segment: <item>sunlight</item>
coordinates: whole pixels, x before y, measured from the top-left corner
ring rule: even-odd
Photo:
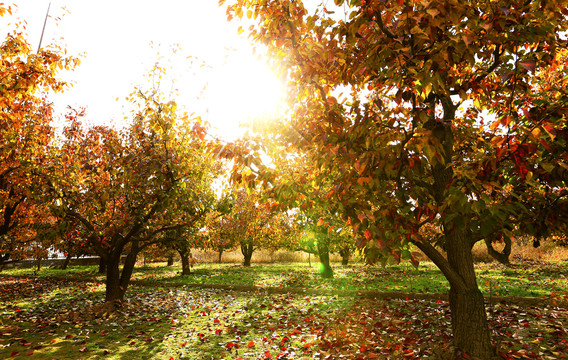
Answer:
[[[284,91],[284,85],[266,63],[258,59],[251,54],[243,51],[231,53],[221,65],[213,69],[211,77],[208,81],[208,86],[205,91],[207,105],[208,119],[214,128],[214,132],[227,142],[243,136],[246,132],[251,130],[252,121],[259,118],[270,119],[278,115],[283,103]]]

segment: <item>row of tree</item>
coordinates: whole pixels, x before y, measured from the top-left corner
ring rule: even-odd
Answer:
[[[482,295],[477,284],[471,249],[477,241],[509,240],[515,233],[541,236],[566,233],[568,205],[568,130],[567,5],[566,1],[516,1],[498,2],[344,0],[311,9],[298,0],[233,0],[227,7],[228,17],[250,17],[252,38],[268,46],[294,86],[292,114],[270,139],[278,142],[281,153],[244,141],[226,146],[205,140],[205,129],[199,120],[178,114],[174,103],[165,101],[155,93],[137,93],[139,107],[128,127],[121,131],[100,127],[85,129],[80,124],[81,113],[73,113],[61,138],[55,138],[50,123],[52,109],[42,90],[60,91],[63,84],[55,78],[55,68],[71,67],[76,60],[62,57],[58,52],[42,50],[35,55],[20,36],[11,34],[2,46],[1,133],[0,193],[2,210],[1,247],[15,253],[65,239],[79,247],[87,245],[107,262],[107,300],[122,299],[139,252],[156,244],[188,250],[192,246],[177,242],[182,238],[226,242],[225,231],[235,234],[246,260],[259,244],[255,237],[262,233],[263,245],[290,237],[298,223],[307,231],[297,247],[318,252],[324,264],[331,245],[354,238],[370,259],[414,259],[411,250],[414,245],[430,258],[448,279],[455,346],[480,359],[495,357]],[[234,160],[232,181],[249,186],[249,194],[260,188],[277,203],[234,194],[230,216],[217,201],[210,183],[222,167],[218,156]],[[206,239],[195,236],[209,217],[211,233]],[[271,153],[272,164],[263,165],[259,153]],[[118,266],[121,255],[127,255],[121,274]]]
[[[52,252],[65,253],[68,261],[72,256],[95,255],[101,258],[101,268],[106,274],[106,301],[123,300],[139,254],[144,251],[177,252],[182,260],[182,274],[190,273],[191,248],[216,249],[221,257],[223,250],[241,247],[245,266],[250,266],[252,254],[258,247],[298,249],[319,253],[326,265],[325,276],[330,276],[328,236],[314,235],[321,231],[314,214],[303,224],[297,221],[298,212],[287,211],[267,199],[262,191],[228,190],[224,196],[216,196],[216,180],[222,175],[226,164],[218,155],[217,142],[206,136],[206,126],[199,117],[191,118],[177,110],[175,102],[165,100],[158,91],[137,91],[129,98],[135,106],[131,120],[120,130],[105,126],[86,127],[82,123],[84,112],[70,109],[60,135],[53,123],[53,105],[49,100],[50,92],[62,91],[66,84],[58,79],[58,70],[70,70],[79,63],[75,58],[62,56],[60,49],[41,49],[35,54],[22,35],[14,31],[1,45],[0,128],[0,265],[26,258],[46,258]],[[311,233],[305,236],[301,225],[310,225]],[[297,242],[307,236],[309,240],[305,246]],[[9,9],[0,5],[2,13]]]

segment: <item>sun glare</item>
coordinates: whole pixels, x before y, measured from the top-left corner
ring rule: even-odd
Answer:
[[[277,116],[282,106],[284,93],[284,86],[275,73],[271,71],[267,64],[254,56],[244,53],[232,53],[223,64],[213,71],[205,92],[208,104],[208,119],[214,128],[214,132],[226,141],[230,141],[240,137],[248,131],[254,131],[251,127],[254,120],[259,118],[269,120]]]

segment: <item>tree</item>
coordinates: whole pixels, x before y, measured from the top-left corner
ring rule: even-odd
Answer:
[[[236,239],[243,255],[243,266],[250,266],[253,253],[259,248],[275,249],[280,248],[290,234],[288,224],[288,214],[280,211],[274,206],[276,205],[271,199],[264,199],[260,190],[251,190],[250,193],[243,189],[237,189],[234,202],[230,215],[225,218],[227,222],[224,226],[230,228],[229,238]]]
[[[250,33],[253,39],[267,45],[277,60],[288,65],[288,76],[297,89],[291,125],[296,139],[290,143],[315,157],[322,178],[332,176],[335,186],[328,195],[337,209],[361,236],[360,246],[395,259],[411,258],[410,244],[417,246],[438,266],[450,284],[449,295],[455,346],[480,359],[494,358],[482,293],[478,289],[471,251],[473,245],[499,232],[506,233],[511,223],[535,234],[548,227],[561,227],[568,220],[552,215],[550,209],[566,210],[566,157],[567,75],[563,53],[567,44],[562,34],[568,30],[566,1],[533,2],[529,1],[429,1],[335,0],[336,7],[328,3],[310,15],[300,0],[265,1],[239,0],[227,6],[228,18],[247,16],[255,20]],[[547,215],[543,225],[529,219],[540,212]],[[435,236],[427,238],[421,230],[427,224],[435,231]],[[447,258],[441,255],[438,247],[446,250]]]
[[[213,212],[208,215],[206,222],[207,232],[207,237],[203,239],[202,247],[204,248],[211,249],[218,252],[218,263],[222,263],[222,255],[224,251],[235,249],[237,245],[236,237],[233,236],[233,219],[231,214],[224,214],[217,212]]]
[[[69,124],[64,131],[64,138],[60,147],[53,150],[54,156],[44,176],[61,214],[80,225],[86,240],[107,266],[105,298],[107,302],[122,301],[131,277],[138,253],[146,248],[163,240],[165,234],[189,228],[207,211],[206,202],[210,192],[208,188],[216,171],[214,158],[208,153],[204,129],[199,119],[190,119],[185,115],[179,116],[174,102],[165,102],[155,92],[148,95],[139,92],[139,110],[130,125],[120,132],[106,127],[83,128],[75,115],[70,116]],[[120,261],[125,254],[124,265],[120,271]]]
[[[29,246],[31,242],[36,241],[33,224],[44,219],[47,209],[35,199],[35,195],[41,192],[41,183],[36,175],[37,169],[45,166],[46,153],[53,134],[51,123],[53,119],[53,108],[48,96],[48,91],[59,92],[64,90],[66,84],[58,78],[58,72],[63,69],[70,70],[79,63],[78,59],[64,56],[62,51],[56,47],[40,48],[35,54],[18,27],[8,34],[0,46],[0,143],[0,255],[0,259],[16,259],[33,254],[37,246]],[[4,16],[6,12],[11,13],[11,8],[0,3],[0,16]]]

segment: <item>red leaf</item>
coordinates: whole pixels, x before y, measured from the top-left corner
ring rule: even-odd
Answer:
[[[524,62],[520,62],[520,65],[527,70],[534,73],[536,65],[535,61],[522,61]]]
[[[17,351],[13,351],[10,356],[11,357],[15,357],[19,355],[19,352]]]
[[[254,341],[250,341],[247,345],[247,348],[251,348],[255,346],[255,342]]]

